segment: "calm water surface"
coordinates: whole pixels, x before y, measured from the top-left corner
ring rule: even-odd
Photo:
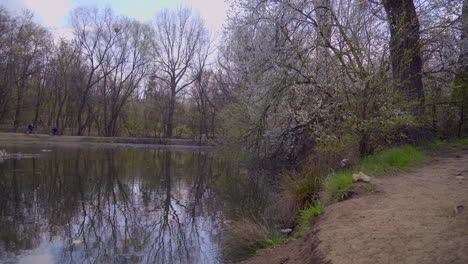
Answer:
[[[0,147],[10,153],[44,154],[39,157],[24,159],[9,159],[0,163],[0,263],[192,263],[222,263],[224,250],[222,245],[224,223],[239,214],[260,212],[266,205],[265,194],[261,184],[254,179],[240,175],[237,164],[211,151],[194,150],[186,151],[151,148],[131,148],[127,147],[36,145],[4,145]]]

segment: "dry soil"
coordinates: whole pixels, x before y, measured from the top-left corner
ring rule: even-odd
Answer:
[[[408,263],[423,264],[427,263],[442,264],[468,264],[468,149],[458,150],[453,147],[435,156],[429,164],[419,165],[410,172],[383,176],[372,177],[371,184],[361,188],[367,190],[345,201],[334,204],[326,208],[324,212],[316,221],[310,234],[281,246],[267,250],[243,263],[277,264],[290,263],[305,264],[322,263],[345,264]]]

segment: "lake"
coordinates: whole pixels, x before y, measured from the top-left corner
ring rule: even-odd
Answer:
[[[214,151],[199,149],[182,150],[177,149],[142,147],[115,147],[104,145],[73,145],[3,144],[0,148],[10,153],[39,154],[33,158],[9,159],[0,163],[0,263],[183,263],[221,263],[225,262],[223,242],[226,223],[240,215],[251,215],[262,211],[267,205],[268,192],[262,182],[241,172],[237,163]]]

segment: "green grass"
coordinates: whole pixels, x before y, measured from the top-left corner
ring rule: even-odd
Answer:
[[[468,137],[464,137],[466,138],[457,139],[450,142],[449,143],[449,144],[458,145],[464,146],[468,146]]]
[[[457,139],[456,139],[448,141],[449,142],[444,142],[440,140],[430,141],[425,141],[421,142],[416,145],[416,148],[425,152],[435,152],[440,150],[448,146],[464,147],[468,146],[468,137]]]
[[[92,142],[96,141],[96,139],[92,137],[83,137],[82,140],[84,142]]]
[[[364,158],[361,162],[358,170],[364,172],[365,174],[378,175],[402,171],[407,171],[410,165],[427,161],[427,157],[425,153],[412,146],[403,146],[389,149],[381,152],[374,155],[370,155]]]
[[[310,225],[312,220],[319,215],[320,215],[325,207],[324,203],[319,201],[314,204],[308,204],[305,209],[301,210],[299,210],[298,223],[299,227],[299,231],[294,235],[299,236],[300,236],[309,230]]]
[[[415,146],[406,145],[385,150],[375,154],[368,156],[361,160],[357,166],[352,170],[338,172],[331,177],[327,177],[324,181],[320,181],[322,189],[331,195],[332,199],[331,203],[345,199],[349,193],[355,186],[352,176],[353,174],[361,171],[368,175],[379,175],[410,170],[412,165],[419,163],[428,161],[429,159],[426,153],[437,151],[448,145],[460,147],[468,146],[468,137],[447,142],[435,141],[422,142]],[[293,176],[288,185],[297,196],[310,196],[310,193],[316,191],[320,173],[316,172],[311,169],[307,169],[304,176],[298,180]],[[307,204],[303,210],[299,210],[298,217],[298,228],[293,237],[297,238],[303,235],[309,230],[311,221],[317,216],[321,214],[325,207],[323,200],[312,204]],[[369,185],[369,191],[373,190],[371,185]]]
[[[261,242],[261,244],[263,248],[268,248],[283,244],[287,239],[284,235],[279,232],[275,230],[271,230],[267,233],[266,237],[267,236],[265,240]]]
[[[439,151],[444,145],[445,147],[445,143],[440,140],[437,140],[433,141],[425,141],[419,142],[416,146],[416,148],[425,152],[432,152]]]
[[[335,176],[325,179],[323,186],[325,191],[331,195],[333,199],[339,200],[343,200],[347,197],[348,193],[355,185],[353,181],[352,176],[353,172],[351,171],[346,171],[342,172],[338,172]]]
[[[421,150],[415,147],[409,145],[388,149],[373,155],[370,155],[361,160],[354,170],[339,172],[334,176],[325,180],[323,187],[325,191],[331,195],[334,200],[342,200],[346,198],[348,193],[355,185],[352,178],[353,173],[356,173],[360,171],[368,175],[379,175],[409,170],[411,165],[427,161],[428,159],[425,153]],[[425,143],[427,147],[438,148],[441,143]]]

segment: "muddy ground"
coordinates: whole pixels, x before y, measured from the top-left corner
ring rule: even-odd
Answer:
[[[324,263],[345,264],[407,263],[468,264],[468,149],[453,147],[434,156],[429,164],[419,165],[410,172],[384,176],[372,177],[371,186],[361,186],[359,193],[350,199],[327,207],[322,215],[317,218],[312,232],[304,237],[268,250],[242,263],[277,264],[289,263],[302,264]]]

